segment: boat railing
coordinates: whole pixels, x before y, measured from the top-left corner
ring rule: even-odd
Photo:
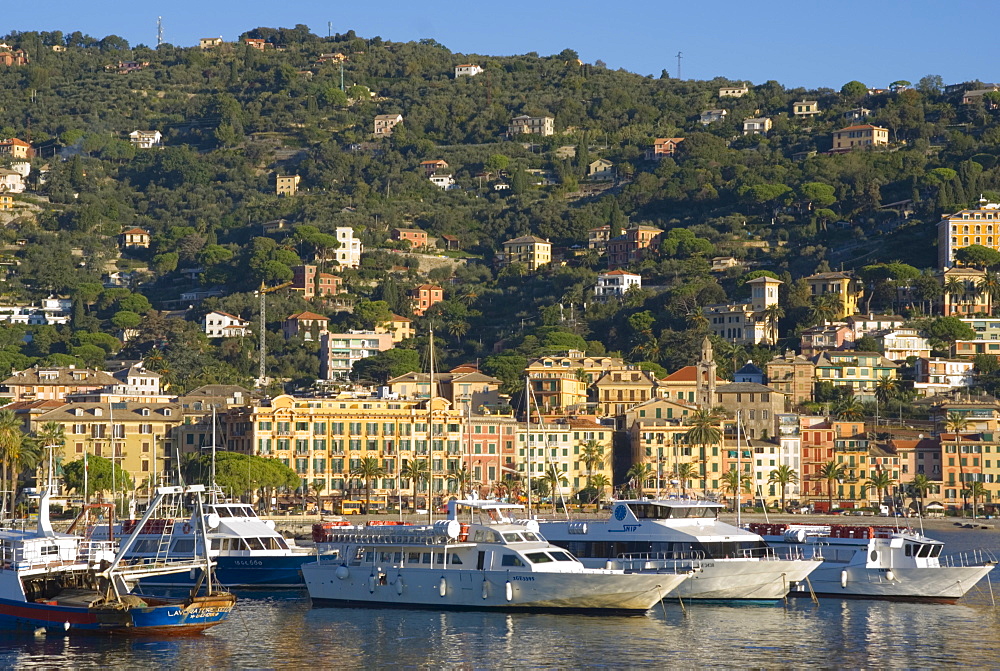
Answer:
[[[117,549],[117,543],[112,541],[105,541],[85,540],[80,542],[78,550],[78,560],[90,562],[102,559],[106,559],[109,555],[113,557]]]
[[[627,572],[644,571],[662,571],[676,573],[700,569],[704,553],[675,553],[671,552],[657,553],[626,553],[619,555],[614,563],[623,570]]]
[[[1000,563],[995,555],[991,551],[980,549],[965,551],[941,555],[938,559],[940,566],[955,568],[983,566],[989,564],[995,564]]]
[[[334,533],[328,535],[324,541],[316,544],[318,550],[324,547],[348,543],[355,544],[388,545],[431,546],[442,546],[459,542],[440,535],[428,535],[424,536],[405,534],[378,534],[356,533]]]

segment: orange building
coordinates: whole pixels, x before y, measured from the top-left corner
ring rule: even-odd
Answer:
[[[425,284],[415,288],[410,291],[410,296],[414,303],[413,310],[414,314],[421,316],[433,305],[443,300],[443,290],[441,286]]]

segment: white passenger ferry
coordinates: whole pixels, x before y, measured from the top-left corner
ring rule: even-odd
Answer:
[[[591,569],[583,566],[574,556],[544,540],[534,522],[510,519],[508,512],[523,507],[486,501],[450,502],[450,519],[431,525],[334,529],[317,562],[302,565],[306,586],[314,604],[422,607],[447,609],[534,610],[643,613],[690,577],[688,573],[629,574],[622,570]],[[454,518],[457,505],[472,507],[480,520],[463,523]]]
[[[539,521],[540,532],[551,542],[568,550],[588,566],[624,569],[630,571],[693,570],[692,578],[677,586],[671,595],[688,599],[738,601],[775,601],[786,596],[793,584],[803,581],[820,566],[818,560],[803,557],[796,549],[782,556],[766,546],[759,535],[722,522],[717,518],[723,505],[713,502],[684,499],[650,500],[615,500],[607,518],[595,520]]]

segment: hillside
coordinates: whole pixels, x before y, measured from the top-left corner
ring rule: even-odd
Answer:
[[[921,271],[936,265],[934,223],[984,196],[1000,201],[999,118],[988,95],[962,105],[962,91],[948,94],[934,75],[875,91],[851,81],[841,91],[788,89],[773,81],[749,86],[742,97],[719,97],[719,89],[735,82],[656,79],[579,62],[575,53],[502,57],[453,53],[436,42],[399,43],[347,33],[321,39],[300,26],[293,29],[254,28],[244,36],[268,41],[262,51],[244,43],[201,48],[131,46],[114,36],[96,39],[77,33],[11,33],[3,41],[30,54],[29,64],[0,68],[0,104],[5,112],[1,137],[27,139],[35,148],[32,177],[46,176],[16,200],[26,204],[1,231],[9,260],[4,292],[11,301],[28,301],[55,294],[73,299],[73,319],[65,326],[2,325],[0,369],[39,362],[100,365],[110,357],[150,357],[178,389],[211,382],[247,384],[256,374],[256,336],[210,344],[196,322],[214,308],[256,321],[258,306],[252,290],[291,280],[293,265],[327,258],[336,226],[352,226],[367,251],[360,268],[336,270],[350,294],[336,305],[283,291],[271,294],[269,306],[269,375],[306,386],[319,374],[315,343],[280,337],[280,320],[306,308],[332,318],[331,330],[373,326],[387,311],[414,317],[406,292],[424,280],[444,284],[446,300],[415,321],[418,334],[436,327],[442,366],[481,358],[514,389],[518,362],[549,347],[623,352],[631,360],[672,369],[691,362],[705,329],[699,307],[747,295],[745,268],[712,274],[709,259],[726,255],[783,279],[781,333],[790,337],[819,319],[797,278],[829,268],[858,269],[899,259]],[[589,229],[609,224],[614,232],[636,223],[666,230],[665,243],[632,266],[648,288],[620,302],[597,303],[590,297],[605,260],[587,248]],[[465,264],[418,273],[416,262],[387,252],[402,246],[389,235],[397,227],[421,229],[434,238],[454,235]],[[528,234],[550,239],[565,262],[531,274],[514,265],[500,271],[491,262],[505,240]],[[890,137],[885,148],[830,154],[832,132],[854,123],[885,127]],[[513,116],[552,116],[554,134],[505,136]],[[429,181],[420,162],[443,159],[458,188],[443,191]],[[181,293],[214,288],[221,294],[193,306],[184,319],[169,319],[163,310],[184,307]],[[151,247],[120,254],[118,234],[135,226],[151,233]],[[718,343],[721,371],[731,371],[733,360],[771,357],[763,347],[737,352]],[[159,130],[164,147],[136,150],[127,135],[134,130]],[[684,138],[673,157],[646,159],[655,138]],[[390,137],[372,137],[375,115],[402,114]],[[276,175],[300,175],[296,195],[275,195]],[[770,118],[767,135],[743,135],[744,118]],[[610,160],[611,180],[588,180],[589,163]],[[134,272],[124,287],[105,286],[111,268]],[[799,118],[792,103],[815,100],[819,114]],[[474,77],[454,77],[454,67],[469,62],[485,69]],[[871,309],[897,309],[893,295],[876,293]],[[292,225],[265,236],[261,224],[281,219]],[[701,113],[726,109],[725,119],[703,125]],[[529,170],[548,171],[546,186],[536,186]],[[418,336],[402,346],[421,349],[425,339]]]

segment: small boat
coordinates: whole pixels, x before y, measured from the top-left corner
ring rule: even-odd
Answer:
[[[811,588],[817,595],[847,598],[867,598],[947,603],[954,603],[993,569],[995,562],[979,553],[951,556],[943,555],[944,543],[927,537],[912,529],[889,526],[783,524],[750,523],[749,530],[761,535],[770,546],[780,548],[799,548],[823,559],[818,569],[810,576]],[[791,591],[796,595],[809,595],[810,586],[799,582]]]
[[[316,562],[304,564],[302,569],[309,595],[315,605],[391,606],[442,609],[465,609],[642,614],[689,577],[689,573],[631,574],[621,570],[589,569],[564,550],[553,545],[540,536],[535,522],[511,519],[507,513],[523,506],[485,501],[449,502],[449,518],[430,525],[379,526],[335,529]],[[482,520],[463,524],[454,518],[457,504],[472,507]]]
[[[0,535],[3,563],[0,573],[0,624],[7,628],[52,632],[105,632],[119,634],[186,634],[199,632],[226,620],[235,603],[235,596],[214,589],[210,560],[204,557],[185,562],[154,562],[131,564],[123,560],[129,546],[136,540],[135,534],[129,537],[116,552],[113,541],[90,541],[76,535],[54,532],[49,519],[49,492],[28,494],[39,499],[38,527],[33,531],[1,530]],[[131,586],[146,575],[180,572],[196,572],[200,576],[187,598],[155,598],[133,593]],[[166,496],[196,495],[200,504],[201,486],[186,487],[161,487],[149,512]]]
[[[210,556],[215,562],[215,574],[219,583],[229,588],[300,588],[304,586],[300,569],[302,564],[315,559],[311,548],[301,548],[275,530],[273,521],[260,519],[250,504],[222,502],[221,497],[214,496],[203,506]],[[113,526],[115,536],[123,536],[140,529],[137,541],[126,556],[129,561],[147,560],[160,556],[172,561],[189,560],[196,554],[203,554],[196,514],[188,518],[154,518],[140,526],[136,520],[127,520]],[[188,574],[149,575],[140,582],[144,586],[169,587],[189,587],[195,580]],[[109,534],[107,524],[91,527],[91,538],[105,541]]]
[[[786,596],[794,583],[805,580],[821,563],[793,550],[781,556],[765,544],[759,535],[722,522],[717,518],[723,506],[715,502],[685,499],[615,500],[607,517],[595,520],[538,520],[540,532],[551,542],[568,550],[587,566],[624,569],[631,572],[682,571],[694,571],[691,579],[680,583],[669,596],[708,601],[773,602]]]

